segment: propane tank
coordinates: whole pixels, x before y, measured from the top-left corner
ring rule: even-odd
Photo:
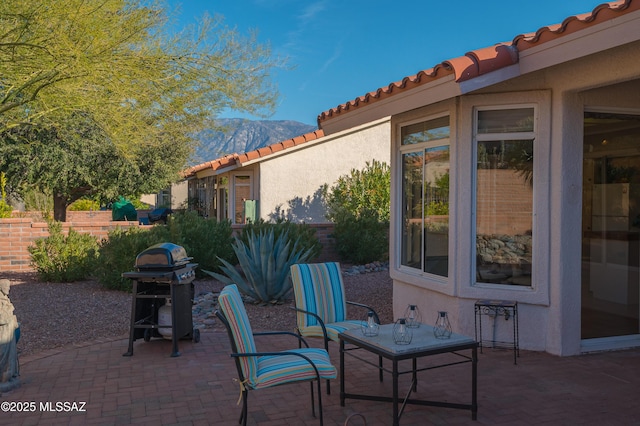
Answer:
[[[170,327],[172,324],[172,316],[171,299],[166,297],[165,301],[165,305],[159,308],[158,313],[158,326],[170,326],[166,327],[158,328],[159,333],[166,339],[172,339],[172,328]]]

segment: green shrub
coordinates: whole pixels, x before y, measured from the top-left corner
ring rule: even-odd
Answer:
[[[352,215],[343,215],[335,225],[333,237],[335,238],[336,250],[341,259],[354,264],[361,264],[384,260],[388,257],[388,231],[389,223],[380,221],[378,215],[373,211],[363,211],[358,218]]]
[[[144,202],[134,197],[132,197],[131,202],[136,210],[148,210],[152,209],[153,206]]]
[[[154,227],[150,229],[144,229],[136,227],[132,227],[125,230],[118,228],[109,232],[107,239],[103,240],[99,250],[99,255],[95,271],[95,275],[102,286],[109,289],[131,291],[131,281],[122,277],[122,273],[134,270],[136,256],[141,252],[152,245],[165,241],[162,229]]]
[[[223,264],[222,269],[223,274],[205,270],[204,272],[226,284],[235,283],[243,293],[262,303],[282,303],[291,290],[292,284],[289,278],[291,265],[309,260],[310,250],[303,250],[296,241],[292,242],[286,232],[275,238],[275,231],[272,229],[249,232],[247,236],[248,244],[236,237],[233,247],[239,263],[242,273],[237,270],[235,266],[224,259],[220,259]]]
[[[448,202],[442,201],[432,201],[427,205],[426,212],[427,216],[432,216],[445,215],[445,216],[449,214],[449,206]]]
[[[90,210],[96,211],[100,210],[100,205],[97,201],[88,199],[80,199],[72,203],[68,208],[68,210],[73,211],[92,211]]]
[[[373,160],[371,163],[367,162],[363,170],[352,169],[349,175],[340,176],[335,185],[329,188],[325,186],[323,191],[327,204],[328,209],[327,218],[335,223],[341,220],[342,216],[350,216],[359,217],[363,212],[374,211],[382,222],[388,222],[390,218],[390,167],[386,163]]]
[[[233,230],[229,221],[223,221],[219,222],[215,219],[206,219],[200,216],[194,210],[185,212],[177,212],[170,217],[166,226],[169,234],[170,242],[183,246],[188,254],[199,266],[196,271],[198,276],[203,276],[202,269],[219,271],[221,264],[219,257],[235,264],[236,259],[232,246],[234,241]]]
[[[145,229],[133,227],[126,230],[118,229],[110,232],[107,240],[103,241],[100,248],[100,254],[96,268],[96,276],[102,285],[107,288],[127,291],[131,289],[131,281],[122,277],[122,273],[132,271],[135,265],[136,256],[149,247],[158,243],[169,242],[183,246],[188,256],[193,257],[193,262],[198,263],[200,267],[196,271],[200,277],[205,274],[200,269],[220,270],[221,263],[218,258],[234,262],[235,256],[232,247],[233,238],[230,222],[218,222],[213,219],[205,219],[192,212],[174,214],[169,220],[167,225],[158,225]]]
[[[42,280],[54,282],[71,282],[89,278],[94,267],[98,251],[98,243],[96,237],[86,234],[81,234],[70,227],[67,237],[62,233],[62,223],[51,221],[49,225],[49,236],[35,241],[34,245],[29,247],[32,264]]]
[[[12,216],[12,212],[13,208],[7,203],[4,200],[0,199],[0,218],[9,218]]]
[[[333,221],[335,225],[333,236],[336,244],[336,251],[342,260],[358,264],[376,261],[385,260],[388,255],[388,231],[390,215],[390,167],[385,163],[374,160],[371,163],[367,162],[363,171],[352,169],[350,175],[341,176],[335,185],[329,189],[325,186],[324,193],[328,208],[327,218]]]
[[[6,176],[4,172],[0,172],[0,218],[10,218],[12,213],[13,207],[6,202]]]
[[[310,250],[310,256],[309,260],[316,258],[321,254],[322,246],[316,235],[316,229],[304,223],[294,223],[288,220],[282,218],[278,218],[275,223],[271,222],[267,222],[262,219],[258,219],[255,223],[250,223],[244,226],[239,237],[245,244],[248,244],[250,235],[258,234],[263,231],[267,231],[273,229],[276,240],[281,235],[286,234],[291,242],[297,241],[300,248],[305,251]]]

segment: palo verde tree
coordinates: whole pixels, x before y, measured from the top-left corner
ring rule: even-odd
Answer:
[[[105,196],[110,192],[102,181],[116,177],[118,192],[129,194],[157,191],[177,177],[176,170],[183,168],[201,130],[214,127],[213,118],[225,108],[265,115],[273,109],[277,95],[269,79],[270,71],[282,61],[271,57],[268,46],[257,43],[255,33],[245,37],[225,26],[221,20],[204,16],[198,24],[175,32],[163,1],[157,0],[3,0],[0,4],[0,141],[5,156],[0,171],[6,171],[8,190],[18,192],[28,184],[44,188],[57,199],[56,211],[80,195],[98,191]],[[123,185],[136,186],[129,191],[121,192]]]
[[[2,0],[0,6],[0,130],[28,123],[55,126],[71,112],[87,113],[119,147],[152,140],[154,135],[172,135],[177,142],[183,142],[186,132],[194,132],[210,125],[207,120],[223,109],[228,108],[252,112],[269,112],[277,97],[268,77],[277,62],[270,54],[268,47],[257,43],[254,34],[244,37],[223,25],[222,21],[204,16],[198,25],[175,32],[162,0]]]

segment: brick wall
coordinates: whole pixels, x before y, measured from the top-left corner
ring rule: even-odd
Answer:
[[[322,252],[318,258],[313,260],[315,262],[321,262],[338,261],[339,258],[335,249],[335,240],[330,236],[334,230],[334,224],[330,223],[325,224],[309,224],[309,226],[316,229],[316,235],[319,239],[322,246]]]
[[[38,238],[44,238],[49,235],[47,224],[40,219],[36,219],[32,217],[15,217],[6,219],[0,219],[0,272],[15,271],[32,271],[33,269],[30,265],[30,256],[27,248]],[[79,233],[88,233],[102,239],[107,237],[109,231],[119,227],[124,229],[134,226],[139,226],[137,222],[111,221],[111,212],[104,212],[109,214],[108,220],[96,220],[94,216],[91,221],[70,221],[63,223],[63,231],[68,231],[70,226]],[[77,215],[76,220],[81,219],[83,215]],[[73,212],[77,213],[90,213],[88,212]]]
[[[0,272],[7,272],[34,271],[30,264],[30,256],[27,248],[38,238],[44,238],[48,236],[48,227],[46,223],[35,217],[15,217],[7,219],[0,219]],[[68,222],[63,223],[63,230],[67,232],[70,227],[80,233],[88,233],[101,239],[108,237],[108,232],[119,227],[125,229],[134,226],[142,226],[137,222],[111,221],[111,211],[105,212],[67,212],[73,214],[68,217]],[[333,239],[329,236],[333,231],[333,224],[309,224],[316,229],[316,236],[320,239],[323,249],[319,257],[314,262],[334,261],[339,260],[333,246]],[[241,227],[233,226],[236,231]]]

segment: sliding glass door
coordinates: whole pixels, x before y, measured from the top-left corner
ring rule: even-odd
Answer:
[[[582,253],[582,339],[639,334],[640,268],[640,115],[593,112],[586,112],[584,122]]]

